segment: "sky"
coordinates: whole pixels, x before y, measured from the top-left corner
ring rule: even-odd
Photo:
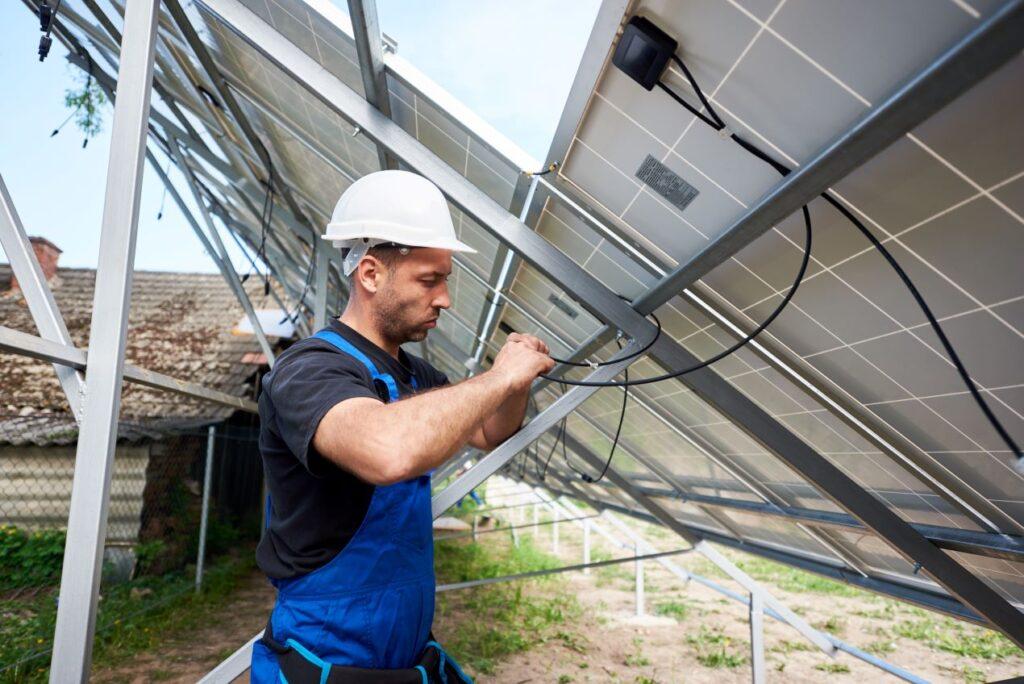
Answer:
[[[377,0],[382,31],[397,41],[400,54],[535,158],[544,159],[596,14],[599,0],[553,3],[542,0],[431,0]],[[45,236],[62,249],[61,266],[96,267],[112,115],[109,103],[103,109],[103,130],[82,149],[83,134],[70,122],[54,138],[49,135],[70,114],[64,103],[65,92],[80,85],[78,70],[67,63],[63,47],[55,40],[48,60],[40,64],[36,52],[40,34],[37,20],[21,2],[0,1],[0,80],[5,86],[5,97],[0,98],[0,172],[28,234]],[[160,181],[147,166],[143,184],[135,269],[214,273],[216,269],[171,199],[164,200]],[[229,239],[225,240],[238,270],[248,270],[248,264]],[[333,0],[340,8],[347,11],[346,0]],[[187,186],[172,173],[181,191]],[[0,261],[8,260],[0,248]]]

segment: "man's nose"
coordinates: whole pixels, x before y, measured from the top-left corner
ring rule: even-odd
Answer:
[[[432,304],[435,308],[444,309],[450,308],[451,304],[447,283],[445,283],[442,287],[440,294],[435,298]]]

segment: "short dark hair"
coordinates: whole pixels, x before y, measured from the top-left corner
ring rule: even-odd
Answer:
[[[376,245],[368,249],[367,255],[372,256],[381,262],[387,269],[390,274],[395,270],[399,259],[402,255],[401,250],[404,249],[408,250],[413,248],[391,242]]]

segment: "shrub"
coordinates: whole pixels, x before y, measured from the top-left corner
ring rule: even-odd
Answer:
[[[64,530],[42,530],[29,533],[15,526],[0,524],[0,588],[11,589],[52,585],[58,582],[61,570],[66,533]]]

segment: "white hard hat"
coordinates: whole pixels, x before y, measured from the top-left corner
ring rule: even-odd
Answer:
[[[439,189],[427,179],[414,173],[398,170],[386,170],[367,174],[356,181],[340,196],[322,239],[331,240],[335,247],[350,250],[344,261],[345,275],[350,274],[369,248],[382,243],[391,243],[411,247],[430,247],[472,253],[477,251],[457,239],[447,203]]]

